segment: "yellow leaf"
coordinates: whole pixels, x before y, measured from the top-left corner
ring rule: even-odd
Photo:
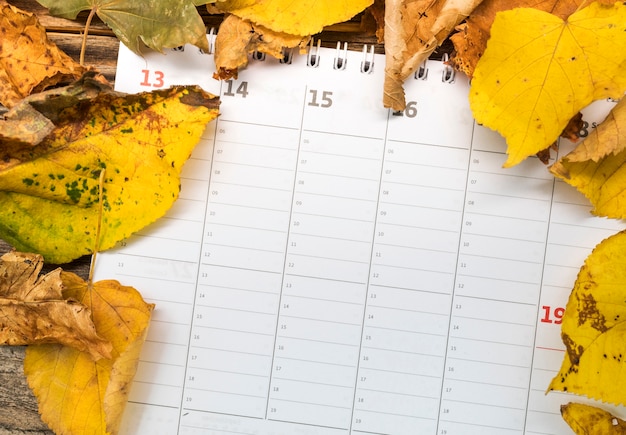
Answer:
[[[613,109],[605,120],[596,128],[591,130],[590,135],[571,152],[556,162],[550,169],[553,174],[576,188],[586,196],[594,206],[593,213],[598,215],[621,219],[626,217],[626,128],[626,99],[622,99]]]
[[[91,312],[87,307],[73,300],[64,299],[62,295],[63,284],[61,278],[61,268],[39,277],[43,264],[42,256],[34,254],[10,252],[0,257],[0,331],[0,344],[17,345],[53,343],[60,343],[88,353],[94,359],[111,356],[111,344],[97,334],[91,318]]]
[[[320,32],[326,26],[348,20],[372,4],[374,0],[303,0],[299,1],[287,0],[260,0],[256,1],[244,0],[227,0],[217,2],[213,6],[223,12],[228,12],[277,32],[282,32],[294,35],[307,36]]]
[[[521,7],[530,7],[548,12],[564,19],[577,10],[584,0],[486,0],[481,3],[471,14],[466,21],[456,28],[457,32],[450,36],[450,40],[454,46],[454,51],[451,61],[457,68],[465,73],[468,77],[472,77],[477,63],[485,50],[490,34],[490,30],[497,13],[503,11]]]
[[[626,423],[625,421],[615,417],[608,412],[596,407],[578,403],[570,403],[561,406],[561,415],[568,424],[577,435],[622,435],[626,434]]]
[[[113,344],[113,358],[94,361],[88,354],[65,346],[52,344],[28,346],[23,366],[28,382],[38,400],[40,415],[55,433],[72,434],[117,434],[129,391],[129,385],[136,371],[141,346],[145,339],[153,305],[145,303],[138,292],[134,288],[122,286],[116,281],[100,281],[90,286],[79,277],[63,271],[62,278],[65,285],[64,296],[79,300],[91,309],[96,330]]]
[[[626,402],[626,380],[623,375],[626,365],[626,301],[624,294],[624,286],[626,282],[626,232],[623,231],[602,241],[589,256],[580,270],[574,287],[567,303],[561,326],[561,335],[566,348],[566,353],[560,370],[550,383],[549,390],[565,391],[616,404],[620,404]]]
[[[218,99],[196,87],[179,87],[134,95],[126,95],[104,90],[96,98],[83,100],[54,114],[56,129],[34,148],[4,150],[0,162],[0,236],[21,251],[39,252],[51,263],[63,263],[92,252],[96,244],[95,235],[101,215],[99,210],[100,174],[104,169],[102,228],[99,249],[104,250],[162,216],[177,198],[180,188],[179,173],[209,121],[217,116]],[[38,103],[38,109],[43,112],[45,103]]]
[[[565,21],[549,13],[529,8],[521,8],[499,13],[494,21],[486,51],[477,64],[470,89],[470,105],[477,122],[500,132],[507,140],[509,156],[504,166],[512,166],[550,146],[575,114],[594,100],[610,97],[618,99],[626,89],[626,6],[620,1],[609,7],[595,2],[573,14]]]
[[[0,66],[0,103],[8,107],[13,107],[21,98],[62,82],[67,82],[77,78],[86,70],[60,50],[54,43],[48,40],[45,28],[41,26],[34,14],[22,11],[10,5],[5,0],[0,0]]]

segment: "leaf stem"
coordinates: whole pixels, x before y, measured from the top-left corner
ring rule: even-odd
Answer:
[[[98,211],[98,215],[96,233],[95,244],[91,259],[90,267],[89,272],[87,284],[90,289],[93,283],[93,276],[95,265],[96,257],[99,250],[100,244],[100,238],[101,228],[103,213],[103,195],[104,187],[105,167],[100,171],[99,178],[99,190]]]
[[[79,62],[81,66],[84,66],[84,60],[87,42],[87,38],[90,25],[92,20],[96,13],[96,7],[92,8],[85,24],[85,29],[83,34],[83,38],[81,48]]]

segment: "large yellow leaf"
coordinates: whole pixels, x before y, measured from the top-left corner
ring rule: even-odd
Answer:
[[[465,73],[468,77],[472,77],[477,63],[485,50],[490,34],[490,30],[497,13],[503,11],[521,7],[528,7],[545,11],[564,19],[577,10],[584,0],[484,0],[471,14],[466,21],[456,27],[457,32],[450,36],[450,40],[454,45],[454,51],[451,61],[457,68]]]
[[[178,197],[180,171],[210,120],[217,116],[218,99],[196,87],[175,87],[170,89],[134,95],[124,95],[113,92],[101,92],[96,98],[83,100],[54,114],[56,129],[35,147],[3,150],[0,162],[0,236],[22,251],[40,253],[51,263],[64,263],[92,251],[96,246],[95,233],[102,217],[102,228],[99,249],[106,249],[163,215]],[[100,173],[104,170],[102,214],[99,209]],[[44,102],[36,106],[43,112]]]
[[[623,375],[626,369],[626,298],[624,292],[626,285],[626,232],[623,231],[603,241],[594,249],[580,270],[574,287],[567,303],[561,326],[561,336],[567,350],[560,370],[550,383],[549,390],[565,391],[617,404],[626,403],[626,379]]]
[[[18,345],[52,343],[60,343],[88,353],[94,359],[111,356],[111,344],[97,334],[91,318],[91,312],[87,307],[73,300],[64,299],[62,295],[63,285],[60,268],[41,276],[39,274],[43,266],[43,260],[40,255],[26,253],[10,252],[0,257],[0,327],[0,344]]]
[[[43,419],[55,433],[72,434],[117,434],[129,391],[129,385],[136,371],[140,350],[145,339],[153,305],[145,303],[138,292],[134,288],[122,286],[116,281],[100,281],[91,286],[74,274],[63,272],[62,278],[65,285],[64,296],[80,301],[91,309],[96,330],[113,344],[113,358],[94,361],[88,354],[65,346],[53,344],[28,346],[23,366],[28,382],[39,403],[39,410]]]
[[[509,156],[504,166],[512,166],[546,148],[554,142],[568,122],[578,111],[596,99],[621,97],[626,89],[626,6],[620,1],[608,7],[595,2],[573,14],[565,21],[549,13],[529,8],[521,8],[499,13],[494,21],[486,51],[477,64],[470,89],[470,104],[477,122],[500,132],[507,140]]]
[[[550,169],[553,174],[576,188],[586,196],[594,206],[593,213],[598,215],[621,219],[626,217],[626,127],[626,99],[622,99],[613,109],[605,120],[597,128],[592,129],[588,137],[571,152],[556,162]]]
[[[561,413],[563,418],[577,435],[626,435],[626,421],[615,417],[606,411],[596,407],[579,403],[569,403],[561,407]]]
[[[299,1],[287,0],[227,0],[215,2],[214,7],[223,12],[228,12],[277,32],[282,32],[294,35],[307,36],[320,32],[325,26],[348,20],[372,4],[374,0],[303,0]]]

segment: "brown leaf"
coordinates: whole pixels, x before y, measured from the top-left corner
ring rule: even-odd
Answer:
[[[48,40],[44,27],[40,25],[35,15],[18,9],[10,5],[4,0],[0,0],[0,103],[8,107],[12,107],[21,99],[34,92],[38,92],[62,82],[69,82],[81,76],[85,68],[76,63],[52,42]]]
[[[36,146],[53,131],[59,115],[63,109],[76,105],[79,101],[94,98],[102,91],[110,87],[103,76],[93,71],[88,71],[79,80],[65,87],[53,89],[28,96],[21,100],[9,111],[5,114],[4,119],[0,119],[0,140],[2,144],[2,152],[1,159],[4,163],[8,163],[7,156],[15,153],[14,148],[19,149],[25,146]]]
[[[305,36],[291,35],[286,33],[276,32],[233,15],[228,15],[220,26],[215,43],[215,54],[216,72],[213,78],[220,79],[228,79],[237,76],[238,69],[246,67],[248,60],[248,54],[256,51],[268,54],[277,58],[283,58],[283,47],[288,48],[299,47],[303,51],[311,37]]]
[[[44,262],[40,255],[11,252],[0,257],[0,344],[19,345],[49,343],[61,343],[89,353],[95,359],[111,356],[111,344],[106,340],[98,336],[91,318],[91,312],[87,307],[71,299],[62,299],[63,284],[61,277],[61,269],[57,269],[41,277],[39,275]]]
[[[390,107],[395,111],[404,110],[406,104],[403,89],[403,83],[420,65],[448,36],[455,26],[471,13],[482,0],[386,0],[385,7],[385,43],[386,61],[383,103],[385,107]]]
[[[529,7],[549,12],[563,19],[575,12],[584,0],[485,0],[468,16],[466,22],[456,27],[457,33],[453,34],[450,38],[454,45],[455,53],[450,60],[455,67],[471,78],[478,60],[482,55],[486,47],[487,41],[490,36],[490,30],[497,12],[508,10],[519,7]]]

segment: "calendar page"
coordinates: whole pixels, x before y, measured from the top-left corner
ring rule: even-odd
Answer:
[[[468,106],[468,80],[437,61],[430,61],[406,83],[407,109],[398,114],[382,108],[384,56],[324,48],[281,61],[254,55],[236,80],[215,81],[213,57],[190,47],[138,57],[121,46],[115,87],[124,92],[138,92],[180,84],[196,84],[221,97],[220,117],[211,123],[184,168],[180,198],[162,219],[97,258],[96,279],[112,278],[138,289],[156,307],[122,425],[123,434],[290,434],[313,435],[374,434],[492,435],[572,433],[559,415],[559,405],[575,398],[545,391],[565,355],[559,331],[564,307],[581,264],[597,243],[624,228],[623,222],[592,217],[589,203],[571,187],[554,179],[540,161],[534,157],[513,168],[503,169],[506,147],[501,136],[475,124]],[[605,102],[597,104],[585,115],[588,121],[601,120],[612,106]],[[561,143],[562,153],[574,145]]]

